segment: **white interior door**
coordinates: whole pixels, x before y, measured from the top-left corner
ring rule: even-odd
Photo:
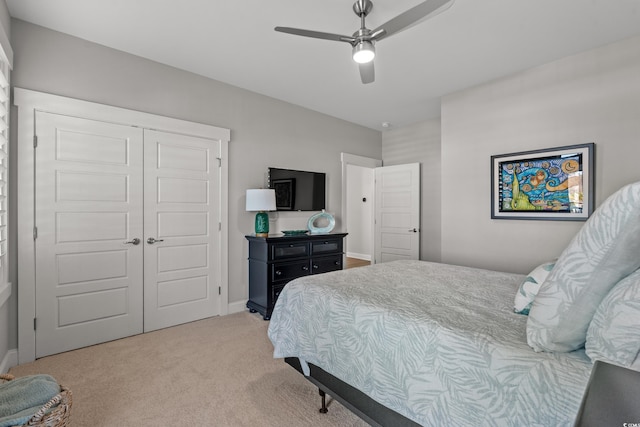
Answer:
[[[219,168],[218,161],[220,142],[212,140],[164,132],[144,130],[145,159],[145,209],[144,226],[145,230],[144,311],[144,332],[220,314],[219,252],[219,223],[220,219]]]
[[[143,237],[142,194],[143,132],[137,128],[41,112],[36,112],[37,147],[35,151],[35,226],[34,230],[36,261],[36,358],[139,333],[143,330],[142,305],[143,298],[142,277],[143,245],[131,243]]]
[[[401,259],[419,259],[420,225],[420,172],[419,163],[381,167],[375,169],[375,206],[375,263],[386,262]]]

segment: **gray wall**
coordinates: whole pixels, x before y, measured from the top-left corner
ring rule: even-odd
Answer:
[[[1,1],[0,4],[0,23],[5,30],[7,38],[10,39],[11,22],[11,18],[5,1]]]
[[[503,79],[444,97],[442,103],[442,262],[524,273],[542,262],[557,257],[581,226],[583,222],[490,220],[490,155],[592,142],[596,143],[596,206],[623,185],[640,180],[640,77],[640,36],[547,64]]]
[[[441,146],[440,119],[433,119],[396,129],[384,131],[382,137],[382,157],[384,166],[419,162],[421,177],[421,214],[420,259],[430,261],[437,262],[441,260],[440,246],[441,242],[441,233],[440,229],[441,217]]]
[[[18,20],[13,20],[12,41],[15,54],[13,86],[25,88],[232,129],[229,149],[229,302],[245,303],[248,296],[247,273],[247,245],[243,235],[253,232],[254,213],[244,211],[245,189],[264,187],[267,166],[273,166],[327,172],[327,210],[338,215],[341,211],[341,151],[363,156],[381,158],[381,133],[373,130],[190,73],[183,71]],[[279,215],[278,222],[286,223],[286,227],[274,224],[275,229],[293,227],[304,228],[311,213]],[[16,346],[15,331],[17,327],[15,318],[11,321],[12,345]]]

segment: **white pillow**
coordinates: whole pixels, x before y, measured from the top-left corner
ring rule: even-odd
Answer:
[[[515,296],[514,305],[514,312],[519,314],[528,315],[533,302],[538,292],[540,287],[547,277],[555,265],[555,261],[546,262],[536,267],[525,279],[521,284]]]
[[[535,351],[568,352],[581,348],[585,343],[588,326],[597,308],[611,288],[619,281],[640,267],[640,181],[623,187],[611,196],[597,209],[562,253],[556,263],[555,267],[541,287],[533,303],[527,322],[527,341]]]
[[[594,361],[599,360],[640,371],[640,270],[637,270],[614,286],[604,299],[597,309],[588,329],[585,347],[587,355]]]

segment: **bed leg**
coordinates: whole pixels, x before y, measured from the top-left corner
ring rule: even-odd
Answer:
[[[328,410],[326,404],[326,394],[323,390],[319,389],[319,394],[321,397],[321,407],[319,410],[319,412],[324,414],[328,412]]]

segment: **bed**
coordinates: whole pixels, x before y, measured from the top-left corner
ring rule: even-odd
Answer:
[[[421,425],[466,425],[472,422],[477,425],[503,424],[520,425],[570,425],[579,408],[583,390],[590,374],[591,362],[583,351],[566,354],[534,353],[527,344],[525,333],[526,317],[513,312],[513,296],[525,276],[421,261],[395,261],[387,263],[302,278],[288,284],[281,294],[271,319],[269,335],[274,345],[274,357],[294,357],[313,365],[361,391],[378,403]]]
[[[637,304],[630,309],[640,311],[640,218],[640,182],[604,202],[560,256],[531,297],[531,314],[514,313],[514,295],[519,295],[530,276],[422,261],[398,261],[305,277],[289,282],[279,296],[268,330],[276,358],[283,358],[319,387],[321,396],[325,392],[341,401],[373,425],[486,425],[509,426],[536,425],[573,426],[595,359],[640,369],[638,357],[640,342],[638,322],[639,316],[615,316],[621,309],[620,302]]]

